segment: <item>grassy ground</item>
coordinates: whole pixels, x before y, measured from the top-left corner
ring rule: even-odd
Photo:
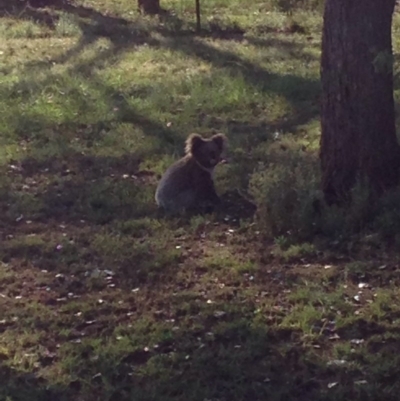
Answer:
[[[194,19],[193,1],[163,1],[166,8],[177,11],[160,20],[138,16],[130,0],[77,1],[45,9],[24,7],[22,2],[0,1],[0,209],[0,400],[32,400],[239,401],[250,400],[397,400],[400,387],[400,320],[398,258],[384,249],[372,234],[338,251],[335,240],[323,249],[315,243],[289,243],[285,236],[270,237],[262,225],[229,200],[231,188],[249,194],[249,183],[260,179],[257,169],[269,161],[268,150],[299,146],[309,160],[315,160],[319,137],[319,52],[321,17],[313,12],[279,13],[265,2],[222,0],[204,2],[203,35],[193,35]],[[182,154],[184,138],[191,132],[209,133],[213,129],[226,133],[230,141],[230,164],[221,166],[216,175],[218,191],[226,196],[226,211],[206,216],[166,218],[158,216],[153,198],[157,180],[167,166]]]

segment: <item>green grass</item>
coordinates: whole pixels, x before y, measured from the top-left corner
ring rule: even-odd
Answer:
[[[288,13],[289,1],[208,1],[203,4],[203,33],[195,36],[194,1],[165,0],[162,5],[172,12],[162,19],[139,16],[132,0],[77,1],[44,9],[0,1],[0,311],[0,401],[45,400],[223,401],[266,400],[276,401],[397,400],[400,388],[398,347],[400,327],[396,222],[383,213],[380,223],[393,238],[392,249],[381,245],[381,237],[368,233],[354,241],[344,236],[309,239],[315,230],[308,206],[317,189],[316,159],[319,141],[319,62],[322,19],[315,9],[320,2],[310,1]],[[167,166],[182,154],[185,137],[192,132],[207,134],[214,129],[228,134],[230,163],[216,170],[216,187],[226,201],[226,208],[209,216],[162,217],[157,211],[153,196],[158,179]],[[245,205],[238,208],[239,194],[255,199],[259,209],[254,218]],[[334,212],[324,224],[335,234],[342,222]],[[296,242],[291,234],[295,233],[309,238]],[[393,31],[400,29],[398,16]]]

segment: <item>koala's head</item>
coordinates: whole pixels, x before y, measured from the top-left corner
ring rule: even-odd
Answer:
[[[206,139],[202,137],[198,134],[191,134],[186,141],[186,149],[185,147],[186,154],[192,155],[201,166],[207,169],[211,169],[215,167],[220,161],[226,146],[227,139],[224,134],[219,133],[214,135],[210,138]]]

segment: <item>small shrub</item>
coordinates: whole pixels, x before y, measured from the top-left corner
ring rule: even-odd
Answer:
[[[388,193],[380,200],[376,217],[373,224],[373,229],[378,232],[383,236],[387,238],[389,237],[393,238],[399,235],[400,231],[400,188],[396,188]]]
[[[325,205],[321,216],[320,225],[320,229],[323,234],[330,237],[345,237],[352,234],[359,233],[368,227],[375,213],[374,206],[370,201],[369,191],[365,185],[360,181],[353,189],[351,193],[351,203],[346,207],[339,207],[335,205],[329,207]]]
[[[351,195],[351,204],[346,207],[341,207],[333,206],[329,207],[325,206],[321,218],[321,222],[320,229],[325,235],[337,238],[339,236],[343,238],[355,234],[372,231],[378,233],[385,238],[390,237],[394,238],[398,233],[400,229],[400,190],[396,189],[388,193],[376,202],[372,202],[368,188],[361,180],[357,184],[353,189]]]
[[[299,241],[309,240],[318,234],[337,240],[344,240],[355,234],[360,234],[372,231],[378,233],[385,238],[398,239],[400,230],[400,188],[396,188],[376,202],[371,201],[370,193],[365,182],[360,179],[351,192],[351,203],[346,206],[329,206],[323,203],[320,188],[320,174],[319,163],[315,153],[306,152],[297,144],[288,140],[272,144],[266,153],[267,163],[262,164],[252,176],[250,183],[250,193],[254,198],[257,205],[257,215],[259,224],[267,236],[275,238],[275,242],[282,250]],[[316,201],[320,203],[320,207],[316,208]]]
[[[286,262],[298,260],[304,258],[311,257],[316,255],[316,249],[314,245],[306,242],[306,243],[290,245],[288,248],[281,248],[280,246],[276,246],[272,252],[274,256],[279,258]]]
[[[277,142],[271,146],[267,153],[268,163],[261,166],[257,172],[253,174],[250,184],[250,191],[256,202],[258,209],[258,219],[266,234],[274,237],[287,234],[306,238],[310,237],[315,231],[317,215],[314,210],[313,204],[318,193],[319,179],[319,169],[317,159],[315,155],[305,151],[298,145],[289,142],[286,146]]]
[[[289,238],[283,235],[276,237],[274,240],[275,245],[279,247],[279,248],[283,250],[287,250],[290,246],[291,245],[290,240]]]

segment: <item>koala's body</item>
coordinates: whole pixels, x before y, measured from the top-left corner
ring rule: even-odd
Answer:
[[[218,204],[220,200],[215,190],[213,179],[213,171],[215,167],[220,161],[226,145],[227,140],[224,134],[217,134],[206,140],[197,134],[191,134],[186,141],[185,156],[170,166],[164,174],[159,183],[156,191],[155,198],[158,206],[167,211],[176,212],[200,208],[203,206],[209,206]]]

